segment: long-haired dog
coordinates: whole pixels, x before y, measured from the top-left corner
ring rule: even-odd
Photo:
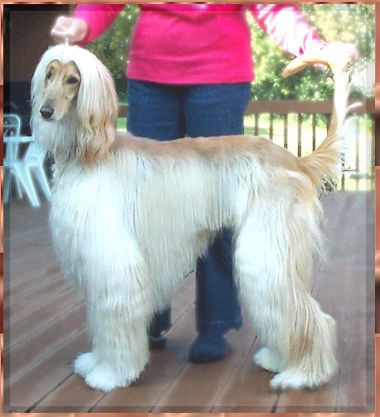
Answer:
[[[74,282],[86,299],[88,322],[92,337],[92,351],[79,355],[75,362],[75,372],[81,375],[90,386],[104,391],[127,386],[137,379],[147,363],[149,355],[147,328],[153,313],[167,306],[176,287],[194,267],[197,258],[202,256],[213,237],[224,227],[234,230],[234,276],[241,300],[248,311],[264,346],[253,358],[263,368],[277,373],[270,382],[274,388],[315,387],[327,382],[337,369],[335,323],[311,296],[310,285],[313,253],[320,251],[321,234],[320,225],[322,211],[317,192],[327,178],[334,176],[340,164],[341,128],[346,111],[349,73],[343,64],[333,68],[335,86],[333,115],[327,137],[318,149],[310,155],[298,158],[263,137],[241,136],[202,138],[186,138],[164,143],[116,132],[117,100],[111,75],[105,67],[93,54],[77,46],[59,45],[46,50],[36,70],[32,85],[32,127],[35,138],[56,156],[54,193],[50,217],[53,239],[65,276]],[[331,64],[328,55],[323,50],[295,59],[285,71],[288,75],[311,63]]]

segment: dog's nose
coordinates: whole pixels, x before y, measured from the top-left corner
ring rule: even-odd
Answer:
[[[54,112],[54,110],[52,106],[50,105],[43,105],[40,110],[40,112],[43,118],[46,119],[50,119]]]

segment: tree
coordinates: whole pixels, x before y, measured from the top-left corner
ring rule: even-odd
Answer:
[[[101,61],[105,63],[110,70],[114,78],[118,94],[120,101],[126,101],[126,89],[125,70],[127,58],[133,31],[139,11],[138,7],[133,5],[128,5],[120,14],[111,28],[107,31],[98,39],[90,44],[89,48]]]
[[[326,83],[326,76],[325,72],[317,69],[311,68],[285,80],[281,76],[281,71],[289,61],[289,56],[273,43],[259,27],[250,19],[252,31],[252,40],[257,78],[253,86],[253,98],[259,100],[295,99],[302,100],[323,100],[331,97],[333,87],[332,83]],[[374,5],[352,4],[348,5],[334,4],[310,4],[302,6],[304,13],[320,35],[326,42],[340,41],[354,43],[358,48],[360,59],[356,62],[354,72],[359,73],[365,70],[369,62],[374,61],[375,12]],[[365,86],[356,86],[351,93],[354,98],[363,98]]]

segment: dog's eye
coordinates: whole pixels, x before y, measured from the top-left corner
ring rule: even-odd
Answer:
[[[68,84],[77,84],[79,81],[79,79],[75,77],[72,76],[68,78],[67,81]]]
[[[52,76],[52,72],[50,71],[49,71],[46,76],[47,79],[49,80]]]

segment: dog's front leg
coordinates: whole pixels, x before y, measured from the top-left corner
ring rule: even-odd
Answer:
[[[106,261],[104,254],[92,268],[92,276],[88,277],[86,284],[86,294],[88,322],[92,337],[92,351],[79,355],[74,364],[75,372],[83,377],[90,387],[104,391],[108,391],[114,388],[127,386],[137,379],[147,363],[149,354],[147,334],[147,326],[149,318],[149,294],[146,282],[146,272],[136,254],[132,253],[131,247],[113,247],[112,256]]]

